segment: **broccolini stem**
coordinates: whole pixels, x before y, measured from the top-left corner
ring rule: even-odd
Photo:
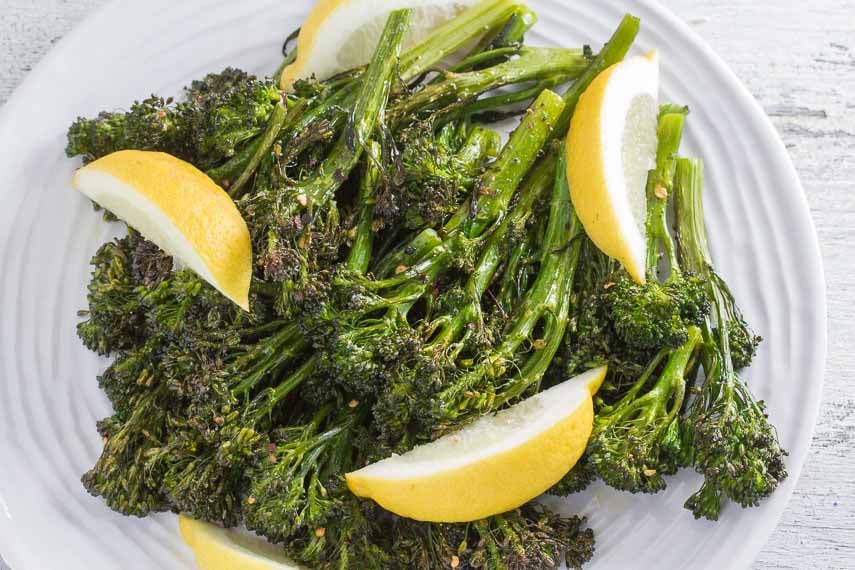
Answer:
[[[588,62],[581,50],[575,49],[547,48],[520,48],[519,57],[481,70],[464,73],[446,73],[442,81],[428,86],[408,97],[401,99],[390,107],[390,123],[396,125],[408,120],[419,113],[428,111],[437,117],[475,99],[482,94],[503,86],[549,78],[560,77],[565,82],[575,77],[584,70]]]
[[[682,406],[686,389],[686,375],[689,369],[689,365],[697,348],[702,344],[702,334],[698,327],[688,326],[689,339],[683,345],[672,352],[668,359],[657,383],[650,392],[654,394],[663,394],[659,398],[662,402],[667,404],[669,400],[665,395],[671,392],[670,405],[667,409],[668,422],[661,429],[665,429],[679,412]]]
[[[642,375],[618,403],[602,408],[595,419],[592,439],[604,430],[613,428],[623,422],[630,421],[636,422],[640,426],[650,426],[654,429],[647,433],[652,442],[657,440],[659,434],[665,430],[680,411],[685,397],[686,385],[685,377],[694,354],[703,339],[699,327],[688,327],[689,337],[685,343],[676,349],[662,351],[655,357]],[[656,381],[649,391],[640,396],[638,394],[648,382],[665,356],[668,360]]]
[[[394,74],[398,65],[401,46],[409,24],[410,10],[397,10],[390,15],[372,59],[360,83],[359,93],[350,113],[348,123],[344,132],[320,167],[319,172],[309,180],[298,185],[294,192],[294,203],[309,209],[323,206],[346,179],[362,155],[363,148],[373,133],[377,125],[383,121],[384,109],[390,93]]]
[[[500,26],[519,10],[519,0],[483,0],[436,29],[427,40],[403,54],[401,58],[401,79],[404,84],[408,84],[429,70],[437,63],[469,44],[475,39],[483,36],[485,32]]]
[[[560,75],[545,78],[535,85],[531,87],[507,93],[502,93],[477,99],[450,113],[444,120],[452,120],[471,116],[477,114],[528,101],[537,96],[546,89],[550,89],[567,81],[567,77]]]
[[[537,22],[538,18],[536,13],[524,5],[520,5],[517,10],[508,20],[496,36],[490,42],[488,47],[494,49],[498,47],[519,45],[523,42],[525,35]]]
[[[365,160],[364,172],[360,182],[359,190],[356,201],[359,209],[357,216],[356,234],[346,260],[346,268],[359,273],[365,273],[369,267],[373,250],[374,234],[372,227],[375,200],[374,195],[380,180],[380,172],[377,162],[380,156],[380,145],[374,141],[368,144]]]
[[[563,137],[568,131],[575,108],[580,96],[600,73],[607,68],[623,59],[630,48],[640,28],[640,20],[630,14],[626,14],[611,37],[596,57],[589,63],[587,67],[562,96],[566,104],[563,115],[556,125],[554,131],[556,137]]]
[[[550,183],[554,181],[554,174],[556,166],[556,158],[554,153],[550,152],[534,166],[530,174],[521,186],[518,200],[508,214],[494,232],[490,235],[474,271],[469,277],[467,288],[473,298],[480,299],[488,287],[504,257],[502,252],[504,248],[508,233],[514,224],[522,223],[532,215],[532,209],[537,201],[549,189]]]
[[[714,303],[722,309],[723,314],[719,317],[724,323],[733,320],[744,324],[744,318],[727,284],[713,268],[712,260],[705,227],[702,193],[704,172],[702,159],[679,158],[675,161],[676,177],[676,200],[675,214],[678,228],[677,237],[680,247],[680,257],[686,269],[704,278],[712,286]]]
[[[261,392],[255,400],[255,405],[251,408],[253,415],[252,420],[257,421],[272,413],[278,404],[305,381],[313,375],[317,367],[319,358],[318,355],[314,355],[309,358],[284,380],[274,387]]]
[[[611,414],[617,410],[623,403],[632,401],[636,399],[638,394],[647,384],[657,370],[664,359],[669,356],[673,349],[667,348],[662,348],[652,359],[642,373],[627,392],[623,396],[619,403],[612,405],[603,404],[600,398],[595,398],[595,402],[600,404],[598,410],[602,415]]]
[[[269,120],[266,128],[262,136],[255,147],[254,151],[240,175],[228,188],[228,193],[233,199],[237,199],[243,194],[242,189],[244,185],[253,175],[264,157],[269,153],[271,148],[278,137],[281,129],[285,123],[287,113],[284,104],[277,104]],[[303,109],[303,105],[299,104],[291,111],[300,114]]]
[[[564,107],[562,99],[551,91],[547,90],[542,92],[529,109],[497,159],[490,166],[477,185],[470,210],[470,214],[465,224],[465,233],[471,238],[477,237],[503,217],[514,194],[521,181],[530,169],[550,137]]]
[[[506,245],[507,235],[514,224],[524,223],[526,219],[532,215],[532,209],[535,203],[549,188],[554,176],[556,162],[554,153],[550,153],[533,168],[531,173],[521,186],[518,200],[511,211],[489,238],[481,253],[474,270],[470,275],[465,286],[468,297],[468,303],[449,318],[442,321],[436,334],[429,345],[432,350],[447,347],[459,337],[468,325],[478,321],[481,315],[481,299],[489,286],[504,258],[503,251]]]
[[[525,392],[527,388],[540,381],[559,344],[551,341],[563,338],[569,313],[569,298],[581,249],[581,240],[577,239],[582,230],[571,204],[563,160],[563,153],[559,152],[559,161],[555,173],[555,181],[550,202],[550,215],[542,248],[540,269],[534,284],[517,306],[501,343],[480,361],[477,366],[440,394],[440,401],[445,415],[452,419],[476,410],[483,413],[493,410]],[[529,374],[518,374],[495,394],[496,386],[483,386],[483,381],[504,375],[508,363],[512,361],[520,346],[530,339],[538,324],[544,321],[551,338],[532,344],[539,345],[531,359],[531,365],[522,371]]]
[[[713,269],[703,215],[703,168],[701,160],[681,159],[677,160],[676,213],[681,257],[686,268],[695,272],[705,280],[708,293],[713,302],[715,319],[709,318],[705,321],[703,354],[704,382],[690,409],[688,423],[692,432],[695,469],[704,475],[703,486],[686,501],[685,505],[695,516],[716,520],[725,501],[731,500],[745,507],[755,506],[774,491],[787,476],[785,459],[787,452],[781,448],[775,428],[769,421],[762,401],[757,400],[735,370],[738,357],[741,366],[748,365],[759,340],[753,337],[725,282]]]
[[[297,137],[302,133],[313,127],[317,122],[325,118],[331,122],[331,128],[336,132],[347,118],[346,109],[351,108],[359,91],[360,81],[354,81],[337,90],[321,101],[295,116],[296,120],[284,128],[281,143],[284,148],[289,148]]]
[[[398,268],[412,266],[425,256],[436,247],[442,243],[442,239],[433,228],[428,228],[420,232],[403,247],[395,249],[385,256],[379,261],[374,269],[374,273],[381,278],[386,278],[395,273]]]
[[[649,173],[646,190],[647,202],[647,278],[653,281],[657,279],[660,250],[660,244],[664,246],[668,258],[671,277],[678,277],[681,273],[673,240],[667,226],[667,206],[674,187],[674,177],[676,169],[676,155],[679,149],[685,117],[683,113],[667,112],[659,116],[657,130],[658,142],[656,156],[656,168]]]
[[[532,232],[527,232],[525,236],[516,243],[511,251],[507,256],[507,261],[503,272],[501,285],[496,296],[496,305],[503,315],[509,315],[514,305],[529,287],[529,272],[528,261],[533,257],[535,246]]]
[[[702,193],[704,170],[703,163],[700,159],[678,158],[676,162],[676,204],[675,213],[679,230],[677,234],[680,247],[680,256],[685,268],[690,271],[706,278],[710,278],[712,267],[712,258],[709,247],[704,222],[703,193]]]
[[[485,34],[475,47],[470,52],[469,56],[459,65],[460,69],[452,69],[452,71],[461,71],[474,68],[479,64],[491,65],[485,60],[480,61],[475,65],[468,66],[462,65],[465,61],[484,53],[508,47],[517,48],[522,44],[525,35],[538,20],[536,13],[523,4],[520,4],[505,22]]]
[[[514,325],[507,333],[499,351],[507,344],[505,355],[509,360],[524,340],[529,339],[539,321],[543,320],[544,328],[541,340],[532,343],[535,349],[518,375],[512,379],[497,398],[494,406],[500,406],[520,396],[533,385],[541,380],[562,343],[568,322],[571,299],[571,292],[581,251],[583,230],[570,200],[569,186],[567,178],[565,153],[562,149],[559,155],[550,207],[550,213],[540,257],[540,266],[536,280],[532,288],[526,295],[515,312]]]
[[[473,127],[464,144],[457,153],[457,157],[461,163],[468,164],[483,164],[489,158],[495,157],[498,153],[501,147],[501,137],[498,132],[492,130],[479,127]]]
[[[468,72],[481,65],[499,58],[506,58],[518,54],[521,49],[517,46],[512,47],[505,47],[497,48],[473,54],[457,64],[448,69],[447,73],[458,74]],[[440,83],[443,79],[444,75],[440,73],[431,84]]]
[[[232,389],[233,395],[247,395],[253,388],[259,385],[264,378],[285,366],[304,352],[308,345],[303,337],[298,323],[290,322],[282,327],[277,333],[255,344],[250,351],[243,355],[232,363],[231,368],[236,374],[240,374],[239,379]]]

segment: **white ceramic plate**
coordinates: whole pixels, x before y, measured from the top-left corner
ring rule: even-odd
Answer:
[[[101,448],[94,421],[110,413],[94,379],[106,362],[87,352],[75,336],[76,311],[84,306],[90,255],[117,230],[102,223],[87,201],[67,187],[76,163],[63,156],[65,129],[76,116],[122,107],[151,93],[176,94],[187,81],[230,64],[263,74],[277,67],[282,39],[302,21],[314,0],[182,0],[124,1],[108,4],[61,41],[23,83],[0,114],[0,310],[0,551],[14,570],[48,569],[125,570],[192,568],[190,554],[179,540],[175,516],[166,514],[142,520],[118,516],[84,491],[78,477],[93,463]],[[824,281],[817,242],[800,184],[782,144],[762,110],[726,66],[686,25],[656,3],[637,0],[530,0],[540,19],[530,39],[535,43],[575,46],[585,43],[601,46],[626,10],[642,18],[642,30],[634,51],[659,48],[663,58],[663,98],[691,106],[684,151],[705,158],[708,177],[707,209],[716,260],[754,324],[767,338],[748,377],[755,392],[765,400],[789,455],[790,477],[771,499],[755,510],[727,509],[719,523],[696,522],[681,504],[697,486],[697,476],[688,473],[671,481],[667,491],[657,496],[632,496],[597,487],[560,505],[563,510],[586,513],[599,539],[593,568],[747,568],[777,523],[800,472],[813,431],[820,397],[826,345]]]

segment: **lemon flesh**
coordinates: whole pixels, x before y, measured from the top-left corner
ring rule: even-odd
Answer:
[[[658,109],[659,63],[656,51],[643,56],[629,58],[604,70],[591,84],[581,96],[572,119],[566,147],[569,186],[574,207],[588,235],[602,252],[620,262],[636,282],[645,282],[647,197],[645,191],[648,171],[655,166],[657,139],[656,130]]]
[[[245,310],[249,309],[248,295],[252,268],[252,254],[249,230],[233,201],[213,180],[190,164],[166,153],[126,150],[116,152],[101,158],[78,170],[72,181],[72,186],[124,221],[162,249],[179,260]]]
[[[443,522],[461,522],[477,520],[513,509],[540,495],[564,476],[583,454],[591,432],[593,420],[592,396],[605,377],[606,369],[602,367],[587,372],[527,399],[494,415],[485,416],[461,430],[399,456],[393,456],[346,475],[347,484],[354,494],[374,500],[384,508],[399,515],[422,521]]]
[[[302,25],[298,40],[296,61],[284,69],[280,80],[282,89],[288,91],[296,80],[314,77],[319,80],[327,79],[338,73],[367,64],[372,57],[389,14],[394,10],[412,8],[410,28],[403,45],[405,50],[424,41],[434,30],[477,2],[477,0],[320,0]]]
[[[215,525],[179,515],[179,528],[184,541],[194,553],[197,565],[200,570],[300,570],[301,567],[284,556],[282,549],[262,539],[219,527]]]

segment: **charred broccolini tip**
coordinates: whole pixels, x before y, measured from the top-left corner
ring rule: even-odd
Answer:
[[[194,81],[185,91],[185,99],[179,102],[155,96],[134,103],[127,112],[103,112],[93,119],[78,118],[69,129],[66,153],[69,157],[80,156],[87,162],[119,150],[131,149],[164,151],[191,162],[204,170],[225,162],[246,142],[262,132],[281,96],[273,81],[259,79],[231,67],[220,73],[207,75],[203,80]]]
[[[407,230],[420,230],[427,227],[441,227],[458,208],[461,201],[469,194],[487,162],[496,157],[501,145],[501,138],[497,132],[479,127],[470,128],[468,124],[449,123],[435,132],[432,124],[417,123],[401,132],[397,145],[400,154],[393,168],[394,173],[377,199],[379,218],[382,222],[382,227],[394,227],[401,222]]]
[[[396,517],[392,519],[388,531],[393,545],[393,562],[388,566],[394,568],[441,568],[446,567],[520,570],[527,569],[555,569],[562,567],[578,570],[593,557],[595,548],[593,531],[585,527],[585,519],[577,516],[563,517],[536,503],[530,503],[509,512],[471,523],[444,524],[440,523],[421,523]]]
[[[705,379],[689,411],[687,423],[692,433],[695,468],[704,475],[704,482],[700,490],[688,499],[686,506],[697,517],[717,520],[726,501],[732,501],[744,507],[757,506],[761,500],[770,495],[787,476],[785,461],[786,451],[781,448],[776,431],[769,421],[763,402],[756,399],[736,370],[737,363],[744,363],[748,354],[753,355],[756,345],[752,333],[742,332],[730,337],[734,327],[746,331],[745,320],[724,280],[713,269],[703,217],[703,165],[699,159],[679,159],[677,169],[677,189],[676,212],[681,257],[686,265],[703,278],[714,306],[713,315],[704,322],[703,362]]]
[[[287,542],[296,534],[306,535],[331,524],[342,509],[341,503],[346,500],[342,492],[340,474],[349,470],[352,463],[352,438],[360,417],[360,411],[346,408],[340,413],[333,412],[333,405],[329,404],[318,409],[307,424],[276,429],[269,444],[261,448],[255,465],[250,467],[248,493],[244,500],[245,522],[248,529],[255,531],[275,542]]]

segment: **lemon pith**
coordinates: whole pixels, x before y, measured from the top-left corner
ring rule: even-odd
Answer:
[[[593,421],[592,392],[600,385],[606,368],[598,368],[541,393],[495,415],[482,418],[467,428],[400,456],[395,456],[346,475],[347,485],[356,495],[373,499],[387,510],[417,520],[439,522],[460,522],[476,520],[513,509],[538,496],[555,484],[580,458],[587,444]]]
[[[78,170],[71,185],[113,213],[160,247],[177,258],[247,311],[252,265],[251,241],[248,228],[231,198],[213,180],[190,164],[166,153],[128,150],[113,153],[97,160]]]
[[[571,123],[567,146],[567,172],[574,207],[589,236],[601,251],[621,262],[634,280],[643,284],[645,279],[646,239],[646,199],[644,187],[648,170],[654,166],[656,142],[656,115],[658,108],[658,56],[653,51],[645,56],[629,58],[606,69],[593,81],[580,98]],[[636,144],[627,148],[627,142]]]

